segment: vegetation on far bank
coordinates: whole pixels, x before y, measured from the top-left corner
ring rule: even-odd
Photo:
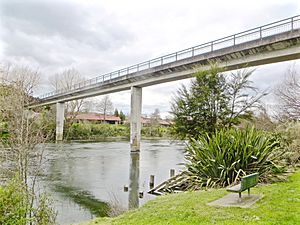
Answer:
[[[138,209],[127,212],[115,218],[98,218],[90,222],[82,223],[82,225],[88,225],[101,224],[105,225],[114,224],[126,225],[163,224],[201,224],[206,225],[217,224],[240,225],[244,224],[259,225],[277,224],[284,225],[294,225],[300,223],[300,171],[290,176],[286,182],[279,182],[268,185],[262,185],[251,189],[251,193],[262,194],[264,197],[251,208],[219,207],[208,206],[207,203],[220,198],[228,193],[223,189],[209,189],[208,191],[190,192],[175,194],[171,194],[155,198]]]
[[[130,129],[129,125],[123,125],[119,124],[119,125],[104,124],[82,123],[74,123],[69,127],[67,139],[70,140],[95,140],[109,138],[122,138],[129,139],[130,133]],[[142,132],[142,137],[147,138],[151,138],[155,137],[160,138],[166,138],[170,137],[170,127],[152,126],[146,126],[142,127],[141,134]]]

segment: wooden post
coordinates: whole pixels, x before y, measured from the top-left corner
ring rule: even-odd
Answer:
[[[143,192],[139,192],[139,198],[143,198]]]
[[[171,177],[175,176],[175,169],[170,169],[170,177]]]
[[[150,180],[149,185],[150,189],[154,188],[154,175],[150,175]]]

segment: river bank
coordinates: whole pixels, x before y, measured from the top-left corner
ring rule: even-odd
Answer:
[[[290,176],[286,182],[280,182],[269,185],[261,185],[252,189],[251,193],[262,194],[264,197],[251,208],[217,207],[209,206],[206,204],[227,195],[226,189],[211,189],[207,191],[193,192],[188,192],[177,194],[170,194],[153,199],[139,209],[129,211],[115,218],[100,218],[80,224],[81,225],[88,225],[101,224],[105,225],[114,224],[131,224],[129,225],[150,224],[156,225],[161,224],[202,224],[206,225],[215,224],[222,224],[238,225],[249,224],[253,225],[258,224],[262,224],[266,225],[270,224],[292,225],[300,223],[300,170],[298,172]]]

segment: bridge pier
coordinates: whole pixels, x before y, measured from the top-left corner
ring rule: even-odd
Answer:
[[[140,150],[141,130],[141,120],[142,100],[142,88],[140,87],[131,87],[131,104],[130,123],[130,142],[131,150],[132,152],[136,152]]]
[[[63,102],[60,102],[56,103],[56,141],[61,141],[63,140],[63,136],[64,120],[64,115],[65,103]]]

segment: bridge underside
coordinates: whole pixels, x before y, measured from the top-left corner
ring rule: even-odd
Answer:
[[[209,68],[209,62],[212,61],[218,62],[219,66],[224,68],[227,71],[233,70],[241,68],[261,65],[285,61],[292,60],[300,58],[300,30],[297,30],[292,33],[288,32],[241,44],[231,47],[225,48],[197,56],[192,57],[149,69],[113,79],[99,84],[95,84],[79,90],[75,90],[62,94],[55,95],[42,100],[40,103],[36,103],[28,108],[31,108],[54,104],[58,102],[65,102],[90,97],[112,93],[131,89],[131,87],[144,87],[153,85],[192,77],[196,70],[197,69],[205,70]]]

